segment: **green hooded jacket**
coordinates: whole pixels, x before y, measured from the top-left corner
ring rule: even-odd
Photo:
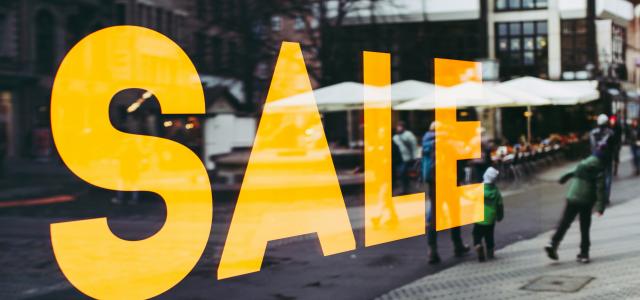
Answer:
[[[594,205],[596,211],[603,213],[605,209],[605,186],[604,167],[600,159],[595,156],[590,156],[579,163],[574,170],[566,174],[561,178],[560,182],[563,183],[571,179],[566,198],[569,203],[579,205]]]
[[[503,202],[501,194],[495,184],[491,183],[490,184],[484,183],[484,220],[476,223],[480,225],[492,225],[502,220],[503,216]]]

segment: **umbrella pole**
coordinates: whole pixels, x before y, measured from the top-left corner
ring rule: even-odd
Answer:
[[[532,114],[531,110],[531,106],[527,106],[527,111],[526,115],[527,119],[527,137],[528,143],[530,146],[532,138],[531,123]]]

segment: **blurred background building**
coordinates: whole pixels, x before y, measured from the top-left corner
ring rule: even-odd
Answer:
[[[146,91],[131,89],[115,95],[111,113],[114,124],[126,130],[166,136],[182,141],[201,155],[209,165],[209,157],[251,146],[258,116],[267,91],[280,43],[284,40],[301,42],[312,84],[316,88],[348,82],[362,82],[361,50],[382,51],[392,53],[392,82],[411,80],[429,83],[433,81],[433,57],[483,61],[485,70],[484,80],[497,82],[527,76],[556,81],[597,81],[600,100],[584,105],[535,107],[513,107],[486,109],[460,109],[460,118],[480,119],[492,137],[515,141],[526,131],[528,121],[536,134],[542,137],[554,132],[584,131],[591,126],[591,117],[600,112],[617,113],[621,119],[629,120],[638,116],[638,91],[640,84],[640,1],[614,0],[324,0],[63,0],[0,0],[0,127],[10,157],[45,159],[57,156],[50,139],[48,110],[51,86],[55,70],[67,51],[81,38],[94,31],[107,26],[126,24],[148,27],[169,36],[187,51],[200,73],[207,98],[207,114],[203,116],[159,116],[159,107],[151,94],[140,107],[130,108],[131,103],[143,96]],[[363,117],[360,110],[322,112],[327,135],[334,146],[358,147]],[[408,121],[413,131],[423,132],[433,117],[431,112],[394,111],[394,118]],[[213,139],[231,130],[235,139]]]

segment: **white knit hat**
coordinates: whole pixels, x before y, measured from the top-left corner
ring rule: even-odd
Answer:
[[[499,171],[496,169],[492,167],[489,167],[485,172],[483,176],[483,183],[488,184],[494,183],[496,180],[499,174]]]
[[[609,120],[608,116],[605,114],[600,114],[597,119],[597,123],[599,126],[606,125]]]

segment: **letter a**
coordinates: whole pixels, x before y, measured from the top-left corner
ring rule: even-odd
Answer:
[[[355,241],[335,170],[300,48],[299,44],[284,42],[279,55],[251,154],[218,270],[218,278],[222,279],[259,271],[269,241],[313,233],[317,233],[324,256],[355,249]]]

